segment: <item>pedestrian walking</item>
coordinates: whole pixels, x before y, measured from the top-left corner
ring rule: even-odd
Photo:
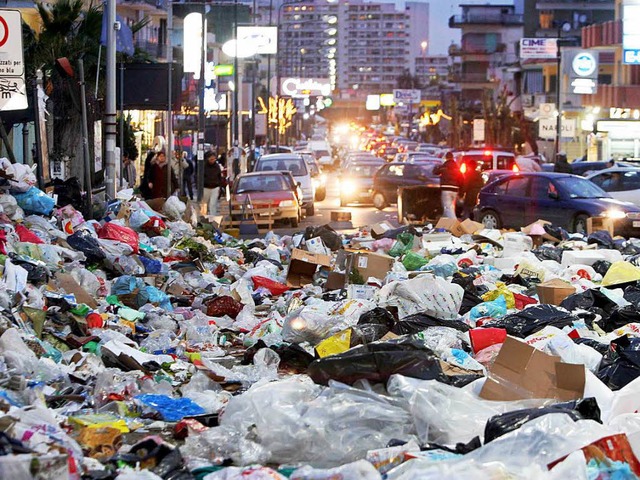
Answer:
[[[149,167],[145,172],[145,177],[142,182],[146,185],[146,190],[149,195],[144,197],[148,199],[159,198],[167,198],[177,189],[178,183],[176,178],[171,170],[171,188],[167,189],[167,174],[171,168],[165,153],[161,151],[156,153],[149,163]]]
[[[189,158],[185,151],[184,153],[183,160],[183,190],[189,199],[193,200],[194,196],[193,191],[193,184],[195,169],[193,159]]]
[[[482,174],[482,162],[469,162],[464,175],[464,197],[463,218],[471,218],[474,209],[477,204],[479,193],[484,185],[484,180]]]
[[[434,169],[434,173],[440,176],[440,182],[441,200],[443,212],[443,217],[456,219],[455,207],[462,182],[462,176],[451,152],[447,152],[445,156],[445,162]]]
[[[207,205],[207,215],[218,215],[218,203],[220,194],[220,190],[223,185],[223,179],[222,170],[213,152],[209,151],[204,155],[204,188],[202,200],[203,205]]]
[[[126,154],[123,157],[123,178],[127,184],[128,188],[134,188],[136,184],[137,180],[137,174],[135,164],[131,158]]]
[[[572,173],[572,169],[570,164],[568,162],[567,156],[565,152],[559,152],[556,157],[556,163],[554,168],[554,172],[563,173]]]

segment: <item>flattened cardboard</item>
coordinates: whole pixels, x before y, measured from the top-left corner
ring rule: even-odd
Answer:
[[[365,281],[370,277],[381,279],[384,279],[393,266],[395,259],[392,257],[371,252],[357,252],[355,256],[353,264],[361,274]]]
[[[160,198],[156,198],[147,200],[145,200],[146,203],[151,209],[160,214],[162,214],[163,207],[166,201],[166,199],[161,197]]]
[[[382,235],[389,230],[390,230],[394,229],[393,225],[389,222],[387,221],[383,221],[385,222],[378,223],[374,225],[371,227],[371,231],[375,236],[379,236]]]
[[[568,296],[576,293],[576,289],[569,283],[559,279],[554,279],[540,284],[536,287],[540,302],[549,304],[558,305]]]
[[[483,224],[478,222],[473,221],[469,219],[465,219],[465,220],[457,225],[458,226],[453,227],[452,233],[457,236],[461,236],[467,234],[471,235],[480,231],[485,228]]]
[[[559,357],[548,355],[521,341],[512,337],[507,337],[494,363],[489,370],[487,379],[480,393],[480,397],[487,400],[508,401],[535,398],[547,398],[566,401],[582,398],[584,394],[585,380],[585,365],[563,363]]]
[[[85,304],[94,309],[98,307],[98,304],[92,296],[69,274],[61,273],[56,273],[55,278],[59,287],[63,289],[68,294],[73,294],[75,297],[77,302]]]
[[[314,275],[318,265],[329,267],[331,263],[331,256],[322,254],[316,254],[306,251],[298,249],[294,249],[291,257],[286,282],[288,286],[297,288],[307,284],[312,283]]]
[[[436,224],[435,229],[442,229],[453,233],[453,230],[457,228],[461,224],[457,219],[453,219],[444,217],[441,217]]]
[[[346,275],[342,273],[336,272],[329,272],[327,280],[324,286],[324,290],[327,291],[338,290],[344,288],[346,281]]]

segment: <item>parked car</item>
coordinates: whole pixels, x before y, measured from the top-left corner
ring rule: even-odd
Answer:
[[[442,159],[434,156],[422,153],[416,152],[406,152],[402,153],[398,153],[394,158],[394,162],[416,163],[425,162],[431,162],[435,161],[438,162],[442,162]]]
[[[374,174],[373,183],[372,199],[375,207],[380,210],[391,204],[395,204],[397,200],[397,191],[399,187],[403,187],[417,185],[439,185],[439,177],[433,173],[433,169],[443,162],[437,161],[417,163],[406,163],[394,162],[383,166]]]
[[[512,173],[501,177],[484,187],[480,192],[478,205],[474,212],[474,217],[488,228],[520,228],[540,219],[544,219],[573,232],[586,232],[587,218],[602,215],[616,220],[616,231],[621,234],[640,235],[640,208],[630,203],[616,200],[594,183],[580,176],[558,173],[538,172],[536,173]]]
[[[302,206],[305,211],[307,216],[313,216],[315,212],[314,198],[315,194],[311,177],[310,170],[301,155],[295,154],[273,154],[262,156],[256,163],[254,170],[255,172],[270,171],[290,171],[296,182],[299,183],[302,191]]]
[[[254,212],[247,212],[265,218],[271,216],[274,222],[282,221],[288,223],[294,228],[298,226],[301,215],[300,207],[296,192],[288,178],[288,172],[273,171],[275,172],[263,171],[265,172],[256,172],[239,175],[235,180],[231,189],[231,206],[234,218],[241,216],[237,212],[247,211],[245,205],[251,204]]]
[[[612,167],[612,163],[608,161],[598,161],[594,162],[580,161],[576,161],[569,164],[571,166],[572,174],[584,176],[586,177],[592,173]],[[546,172],[554,172],[555,167],[555,163],[546,163],[542,165],[542,170]]]
[[[340,205],[345,206],[351,203],[371,203],[372,197],[373,178],[375,174],[385,163],[383,159],[377,159],[370,161],[355,161],[348,164],[348,168],[344,169],[341,174],[339,183],[340,189]]]
[[[310,170],[313,185],[315,193],[314,199],[317,201],[323,201],[326,197],[326,176],[312,152],[298,152],[306,162]]]
[[[516,158],[514,154],[506,151],[491,149],[485,149],[483,150],[471,150],[454,153],[454,157],[460,166],[464,164],[469,164],[474,166],[480,163],[482,171],[489,170],[512,170],[517,171]]]
[[[586,178],[593,182],[616,199],[629,202],[640,205],[640,169],[636,168],[631,168],[614,167],[588,174]]]

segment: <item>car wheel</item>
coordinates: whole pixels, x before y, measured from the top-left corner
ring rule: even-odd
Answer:
[[[388,205],[386,200],[383,194],[379,192],[375,192],[373,195],[373,204],[375,208],[379,210],[383,210]]]
[[[321,189],[316,192],[316,196],[315,200],[318,201],[324,201],[326,197],[326,189]]]
[[[314,203],[310,203],[312,204],[307,205],[306,210],[306,216],[309,217],[314,215],[315,213],[315,207]]]
[[[577,214],[573,221],[573,231],[576,233],[586,233],[587,229],[587,222],[588,216],[584,214]]]
[[[501,226],[501,221],[498,213],[492,210],[490,210],[485,212],[481,213],[480,217],[480,221],[486,228],[491,229],[499,229]]]
[[[295,217],[290,219],[290,224],[292,228],[297,228],[299,224],[299,217]]]

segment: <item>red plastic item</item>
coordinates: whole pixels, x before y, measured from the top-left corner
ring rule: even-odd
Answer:
[[[290,289],[287,285],[277,282],[266,277],[258,276],[253,276],[252,279],[254,284],[254,288],[264,287],[269,290],[272,295],[277,296],[282,294]]]
[[[476,353],[492,345],[505,342],[507,331],[501,328],[477,328],[469,331],[471,343],[474,353]]]
[[[15,230],[21,242],[24,242],[38,244],[42,244],[45,242],[36,235],[36,234],[22,224],[18,224],[15,226]]]
[[[591,276],[587,271],[583,269],[579,269],[576,273],[580,278],[588,280],[591,280]]]
[[[219,296],[207,303],[207,315],[213,317],[220,317],[227,315],[232,318],[235,319],[243,308],[242,304],[238,302],[230,296]]]
[[[523,295],[522,294],[514,293],[515,307],[516,309],[521,310],[525,308],[525,306],[538,303],[534,298]]]
[[[139,251],[139,238],[137,233],[129,227],[125,227],[112,222],[107,222],[98,232],[98,237],[102,239],[107,239],[122,242],[132,247],[133,253],[137,254]]]
[[[149,234],[149,233],[157,235],[161,235],[167,228],[165,223],[160,217],[154,216],[142,226],[143,231]]]
[[[87,315],[86,320],[87,326],[90,328],[102,328],[104,325],[103,319],[100,314],[94,312]]]

